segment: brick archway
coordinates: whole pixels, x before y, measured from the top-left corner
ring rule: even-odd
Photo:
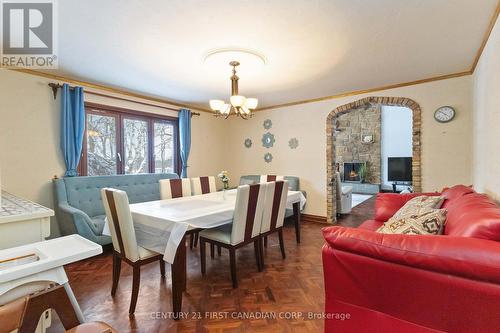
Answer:
[[[421,192],[421,143],[420,139],[421,129],[421,109],[418,103],[408,98],[398,97],[367,97],[357,101],[340,106],[330,112],[327,118],[326,128],[327,146],[326,152],[327,170],[327,222],[332,223],[336,221],[336,183],[331,181],[334,177],[335,167],[335,162],[334,141],[333,137],[334,131],[334,118],[339,115],[346,113],[363,106],[377,104],[393,106],[400,106],[410,108],[413,114],[413,131],[412,142],[413,140],[412,180],[414,191]]]

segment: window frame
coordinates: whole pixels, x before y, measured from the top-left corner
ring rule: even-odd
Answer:
[[[88,176],[87,135],[87,114],[93,114],[114,117],[115,121],[116,135],[116,151],[117,175],[124,175],[125,169],[124,162],[124,119],[133,119],[146,121],[148,125],[148,173],[155,174],[154,141],[154,126],[155,122],[172,124],[174,129],[174,173],[181,174],[182,166],[182,162],[180,156],[179,133],[179,125],[178,118],[169,116],[150,113],[112,106],[89,102],[85,102],[85,127],[82,151],[80,161],[77,169],[80,176]],[[117,157],[120,153],[121,159]]]

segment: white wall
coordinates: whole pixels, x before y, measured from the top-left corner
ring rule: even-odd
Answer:
[[[300,177],[301,187],[308,192],[308,201],[305,213],[322,216],[326,216],[326,116],[337,107],[370,96],[406,97],[413,99],[421,106],[422,112],[422,185],[424,191],[440,190],[444,187],[460,183],[470,184],[472,177],[471,167],[472,147],[472,80],[471,75],[457,78],[359,95],[257,112],[252,119],[247,121],[236,118],[229,120],[229,137],[227,155],[232,157],[224,160],[233,179],[245,174],[269,174],[294,175]],[[434,111],[442,105],[450,105],[456,108],[457,114],[454,120],[447,124],[437,123],[433,117]],[[274,125],[269,131],[277,136],[274,148],[268,149],[262,147],[261,138],[265,131],[262,124],[265,119],[271,119]],[[299,141],[299,147],[293,150],[288,147],[288,140],[295,136]],[[273,163],[264,163],[263,155],[269,151],[274,155]],[[242,144],[246,138],[252,139],[254,145],[249,150]]]
[[[52,179],[56,174],[60,178],[64,173],[65,169],[59,146],[60,128],[60,99],[54,100],[50,89],[47,85],[51,80],[23,73],[0,69],[0,161],[2,176],[2,188],[14,194],[53,208]],[[206,175],[216,175],[223,167],[224,149],[227,122],[214,118],[211,114],[201,112],[201,116],[193,116],[192,121],[192,146],[188,170],[189,176]],[[86,101],[110,105],[152,113],[166,114],[176,116],[175,112],[134,103],[87,94]],[[58,228],[55,219],[52,219],[52,235],[58,235]]]
[[[498,201],[500,201],[500,24],[498,20],[490,36],[474,74],[473,90],[474,100],[474,183],[476,190],[486,193]]]
[[[413,131],[412,110],[406,107],[386,106],[382,106],[381,137],[381,168],[382,188],[385,189],[392,190],[392,182],[388,182],[388,157],[412,157],[412,137]]]

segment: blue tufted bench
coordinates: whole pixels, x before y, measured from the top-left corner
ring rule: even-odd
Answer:
[[[100,189],[106,187],[116,188],[127,192],[130,202],[134,203],[158,200],[160,199],[159,180],[164,179],[179,178],[177,174],[141,174],[135,175],[96,176],[80,177],[67,177],[53,180],[54,190],[56,214],[61,234],[66,235],[77,233],[86,238],[101,245],[111,244],[111,237],[102,234],[104,226],[105,213],[100,194]]]

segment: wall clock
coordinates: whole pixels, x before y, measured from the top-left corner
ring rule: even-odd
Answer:
[[[449,122],[454,119],[456,113],[454,108],[450,106],[442,106],[435,111],[434,116],[435,120],[441,123],[445,123]]]

